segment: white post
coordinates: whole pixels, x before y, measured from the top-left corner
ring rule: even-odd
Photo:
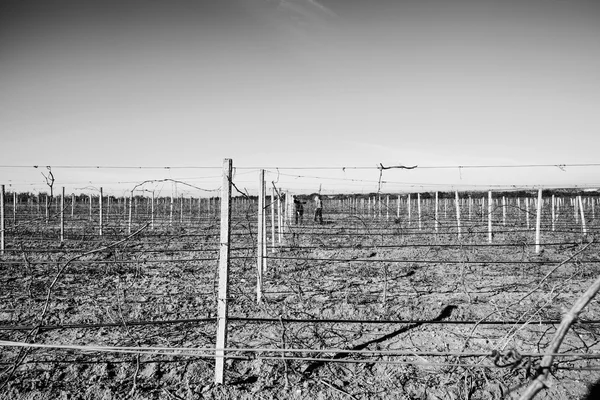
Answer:
[[[73,193],[71,196],[71,219],[75,218],[74,217],[74,211],[75,201],[75,197]]]
[[[0,254],[4,255],[5,245],[5,185],[0,185]]]
[[[552,222],[551,220],[552,227],[552,231],[555,231],[555,219],[556,221],[555,212],[555,206],[556,204],[555,195],[552,195],[551,202],[551,216]]]
[[[13,225],[16,225],[17,203],[17,195],[16,191],[13,191]]]
[[[92,210],[93,208],[92,201],[92,195],[89,195],[89,218],[91,222],[93,218],[92,216],[93,214]]]
[[[526,213],[526,226],[529,231],[530,228],[530,216],[529,211],[530,209],[529,204],[530,200],[528,196],[526,199],[525,197]]]
[[[100,187],[99,206],[99,236],[103,236],[103,189],[104,188]]]
[[[587,233],[586,224],[584,213],[584,210],[582,202],[582,198],[580,194],[578,197],[578,201],[580,213],[581,220],[582,226],[582,230],[584,237]]]
[[[458,239],[461,239],[461,230],[460,211],[460,201],[458,191],[455,191],[455,205],[456,211],[457,229]]]
[[[261,169],[259,173],[258,209],[258,218],[257,241],[257,303],[261,303],[262,299],[262,290],[263,266],[263,249],[264,215],[264,195],[265,191],[264,182],[264,170]],[[288,197],[286,196],[286,202]]]
[[[469,196],[468,201],[467,199],[468,205],[469,221],[473,220],[472,219],[472,216],[473,200],[471,196]]]
[[[228,303],[229,264],[230,242],[231,193],[232,171],[232,159],[224,159],[223,168],[223,176],[221,188],[221,200],[220,242],[219,265],[218,302],[217,306],[218,310],[216,347],[215,352],[215,384],[224,384],[224,375],[225,349],[227,345]]]
[[[422,225],[421,212],[421,208],[420,193],[417,193],[417,200],[418,218],[418,226],[419,230],[422,230]]]
[[[397,198],[397,218],[401,217],[400,216],[400,195],[398,195]],[[361,200],[362,202],[362,199]]]
[[[390,221],[389,220],[389,195],[386,195],[386,220]]]
[[[62,187],[61,203],[60,208],[60,243],[64,242],[64,207],[65,187]]]
[[[133,193],[133,189],[130,193],[129,201],[129,205],[128,224],[128,234],[131,234],[132,219],[132,215]]]
[[[492,236],[493,238],[492,229],[492,215],[493,211],[492,192],[488,190],[488,243],[492,244]]]
[[[506,198],[504,195],[502,199],[503,217],[503,226],[506,226],[506,208],[507,210],[506,202]]]
[[[535,252],[538,253],[540,252],[540,248],[541,226],[541,222],[542,200],[542,190],[541,187],[538,191],[538,202],[537,206],[536,227],[536,232],[535,241],[536,245],[535,248]]]
[[[437,191],[435,193],[435,231],[436,235],[438,233],[439,217],[438,209],[439,203],[439,195]]]
[[[49,199],[47,194],[45,197],[45,214],[46,218],[45,219],[47,225],[49,221]]]
[[[271,252],[274,253],[276,252],[275,247],[275,189],[273,186],[271,194],[271,242],[272,248]]]
[[[277,211],[278,217],[278,242],[281,246],[282,241],[283,229],[283,224],[282,203],[281,198],[278,194],[277,199],[277,203],[278,213]]]
[[[575,199],[571,199],[573,205],[574,215],[575,222],[577,223],[579,222],[578,211],[578,201],[576,197]]]
[[[183,214],[184,204],[184,200],[183,193],[180,198],[180,225],[183,225]]]
[[[155,192],[153,189],[152,193],[151,204],[151,227],[154,231],[155,225]]]
[[[411,196],[409,192],[407,199],[407,206],[408,222],[408,226],[410,226],[411,222]]]
[[[173,215],[174,201],[174,197],[172,192],[170,199],[170,211],[169,222],[169,226],[172,226],[173,220]]]

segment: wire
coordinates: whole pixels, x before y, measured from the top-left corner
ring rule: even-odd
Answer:
[[[263,318],[241,317],[228,317],[227,320],[231,322],[270,323],[309,323],[318,324],[322,323],[365,324],[377,325],[386,324],[424,324],[447,325],[513,325],[522,322],[517,320],[491,321],[467,320],[434,320],[412,319],[382,320],[342,319],[312,319],[302,318],[298,319],[288,318]],[[0,326],[0,331],[23,331],[36,329],[43,330],[72,329],[91,329],[107,327],[139,326],[216,322],[217,317],[208,317],[204,318],[200,318],[165,320],[127,321],[123,323],[103,323],[81,324],[72,324],[29,326]],[[555,325],[560,324],[561,320],[539,320],[530,325]],[[600,324],[600,320],[579,320],[578,324],[585,325]]]

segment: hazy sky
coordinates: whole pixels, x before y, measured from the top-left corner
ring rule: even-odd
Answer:
[[[201,187],[216,188],[222,159],[229,156],[237,167],[340,167],[336,170],[280,170],[280,184],[296,190],[342,190],[377,191],[378,170],[340,170],[352,166],[398,165],[441,166],[600,163],[600,2],[573,0],[380,1],[324,0],[318,4],[307,0],[129,1],[73,1],[6,0],[0,3],[0,104],[1,166],[89,165],[98,166],[215,166],[214,170],[176,170],[54,169],[58,185],[67,186],[67,190],[102,186],[123,190],[147,179],[177,178]],[[450,185],[600,185],[599,167],[543,168],[384,170],[385,190],[423,190]],[[0,182],[22,190],[44,190],[44,182],[38,168],[0,168]],[[238,169],[238,179],[249,191],[256,190],[256,172]]]

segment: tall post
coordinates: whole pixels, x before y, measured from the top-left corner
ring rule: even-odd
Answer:
[[[259,180],[258,203],[258,218],[257,241],[257,303],[260,303],[262,299],[262,284],[264,268],[263,265],[263,256],[264,258],[263,250],[264,250],[263,246],[264,218],[264,196],[265,192],[264,177],[264,170],[259,170]],[[288,201],[287,196],[286,197],[286,201]]]
[[[530,208],[529,205],[530,199],[528,196],[526,199],[525,197],[526,213],[526,226],[529,231],[530,228],[530,211],[529,213]]]
[[[488,243],[492,244],[492,215],[493,209],[492,196],[492,192],[488,190]]]
[[[277,205],[278,213],[277,211],[278,217],[278,243],[280,244],[282,243],[283,227],[283,222],[282,205],[281,196],[277,195]]]
[[[417,193],[417,200],[418,218],[418,227],[420,231],[422,228],[421,209],[420,193]]]
[[[389,220],[389,195],[386,195],[386,220],[390,221]]]
[[[584,208],[582,202],[582,197],[580,194],[578,197],[578,202],[580,213],[582,227],[582,231],[584,236],[587,234],[586,223],[584,213]]]
[[[133,194],[133,189],[130,193],[129,200],[128,227],[128,234],[131,234],[132,218],[132,212]]]
[[[155,192],[153,189],[152,193],[151,202],[151,229],[154,230],[155,226]]]
[[[4,254],[5,246],[5,185],[1,185],[0,190],[0,254]]]
[[[99,206],[99,235],[102,236],[103,236],[103,189],[104,188],[100,187]]]
[[[173,215],[174,201],[174,197],[172,192],[170,199],[170,209],[169,226],[172,226],[173,220]]]
[[[17,204],[18,200],[16,191],[13,191],[13,225],[16,225],[17,217],[16,219],[17,211]]]
[[[45,221],[47,225],[49,222],[49,202],[49,198],[47,194],[45,197]]]
[[[555,196],[553,193],[551,200],[551,216],[552,222],[551,220],[552,227],[552,231],[555,231],[555,218],[556,220],[555,211]]]
[[[215,356],[215,384],[224,384],[224,373],[225,349],[227,345],[228,303],[229,264],[230,244],[231,191],[232,181],[232,159],[224,159],[223,168],[223,178],[221,188],[221,210],[220,233],[219,275],[217,312],[218,312],[216,345]]]
[[[89,195],[89,218],[91,222],[93,219],[93,214],[92,210],[93,206],[92,195]]]
[[[507,206],[506,205],[506,198],[504,195],[502,198],[503,220],[503,226],[506,226],[506,210]]]
[[[436,235],[438,233],[439,219],[439,195],[437,191],[435,193],[435,231]]]
[[[400,195],[398,195],[397,198],[397,213],[396,217],[399,218],[400,216]],[[363,199],[360,200],[363,201]]]
[[[183,193],[180,198],[180,225],[183,225],[183,216],[184,202],[184,198]]]
[[[73,193],[71,196],[71,219],[75,218],[74,217],[74,211],[75,201],[75,197]]]
[[[460,211],[460,201],[458,191],[455,191],[455,206],[456,210],[457,230],[457,235],[458,239],[461,239],[461,230]]]
[[[271,211],[271,243],[272,247],[271,252],[274,253],[276,252],[275,245],[275,188],[273,187],[272,186],[271,197],[270,207]]]
[[[536,221],[535,252],[538,253],[540,252],[540,248],[541,228],[541,222],[542,200],[542,191],[541,187],[538,191],[538,199]]]
[[[408,226],[410,226],[411,222],[411,196],[409,192],[407,199],[407,206],[408,222]]]
[[[65,207],[64,203],[65,193],[65,187],[62,187],[62,191],[60,205],[60,243],[64,242],[64,211]]]

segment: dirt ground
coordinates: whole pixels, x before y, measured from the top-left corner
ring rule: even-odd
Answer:
[[[0,399],[208,399],[237,398],[348,399],[516,399],[537,373],[541,356],[552,340],[562,316],[597,277],[600,255],[594,239],[597,222],[588,220],[588,235],[584,237],[576,220],[565,213],[553,232],[547,220],[543,221],[542,252],[534,252],[534,218],[528,229],[521,209],[511,208],[505,226],[496,214],[492,244],[488,244],[487,215],[464,213],[460,240],[451,210],[438,217],[437,231],[432,211],[424,206],[420,229],[415,213],[409,217],[368,212],[326,202],[324,225],[313,223],[309,206],[302,225],[287,224],[280,243],[268,244],[262,303],[256,303],[256,211],[237,210],[232,229],[230,278],[228,348],[245,349],[227,352],[224,385],[214,385],[214,359],[190,349],[215,348],[216,327],[216,297],[219,236],[217,216],[157,222],[154,230],[139,217],[131,231],[142,230],[129,239],[125,215],[112,215],[102,238],[84,212],[67,221],[66,242],[59,243],[56,221],[42,222],[32,208],[29,222],[7,227],[7,251],[0,259],[0,341],[69,346],[65,348],[31,348],[3,346],[0,358]],[[550,371],[548,386],[536,399],[580,399],[599,377],[600,305],[594,298],[564,339]],[[101,351],[89,346],[115,346],[121,350]]]

